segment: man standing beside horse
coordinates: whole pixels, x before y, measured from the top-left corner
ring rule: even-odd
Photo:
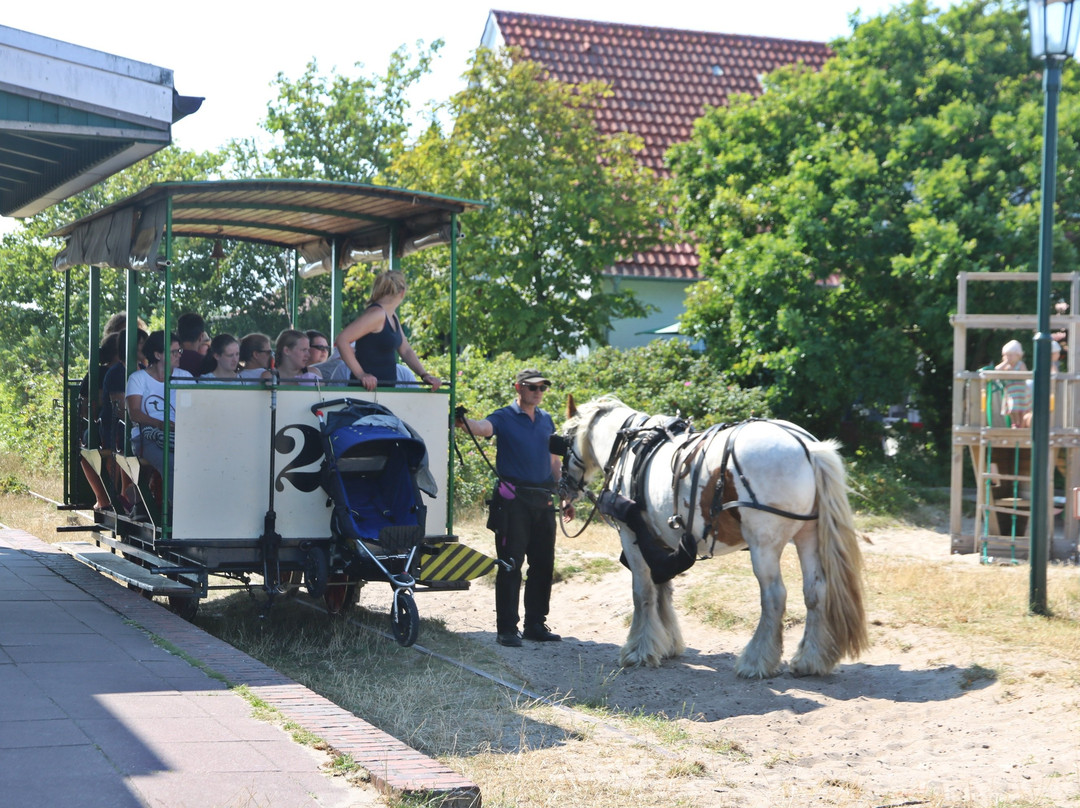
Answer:
[[[559,641],[561,637],[546,626],[554,568],[556,519],[552,498],[562,473],[561,458],[550,453],[549,440],[556,430],[551,415],[538,406],[551,383],[540,371],[529,368],[516,374],[514,385],[517,395],[514,402],[493,412],[483,420],[469,419],[460,414],[455,424],[478,437],[497,436],[496,463],[497,484],[491,500],[488,527],[495,532],[498,559],[507,563],[499,568],[496,578],[497,643],[510,647],[521,647],[523,638],[541,642]],[[527,558],[529,566],[525,585],[523,633],[518,631],[522,567]],[[573,519],[573,505],[563,502],[563,520]]]

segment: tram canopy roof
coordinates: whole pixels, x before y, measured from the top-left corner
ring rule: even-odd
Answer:
[[[334,255],[339,267],[390,257],[449,242],[452,216],[484,206],[479,202],[390,187],[310,180],[275,179],[161,183],[53,231],[50,236],[67,238],[67,244],[54,260],[54,268],[62,271],[81,264],[126,269],[151,269],[160,265],[159,248],[170,218],[172,235],[254,242],[299,250],[308,263],[307,277],[330,269]]]

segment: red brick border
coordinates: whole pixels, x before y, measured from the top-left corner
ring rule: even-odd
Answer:
[[[285,676],[122,585],[82,564],[58,548],[20,530],[0,529],[0,539],[34,559],[133,622],[184,652],[233,685],[245,685],[256,697],[271,705],[290,721],[326,741],[336,753],[350,756],[354,762],[369,772],[373,785],[388,794],[419,793],[437,797],[444,808],[480,808],[482,801],[480,790],[473,782]]]

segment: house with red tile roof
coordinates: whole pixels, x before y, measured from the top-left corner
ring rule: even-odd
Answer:
[[[763,76],[777,68],[800,61],[817,70],[832,54],[825,43],[691,31],[584,20],[492,10],[480,44],[486,48],[514,47],[527,59],[543,64],[554,79],[569,83],[602,80],[611,85],[612,95],[598,113],[597,123],[602,133],[628,131],[639,135],[645,143],[639,159],[660,176],[667,176],[663,155],[672,144],[690,139],[694,122],[708,106],[724,106],[729,95],[740,93],[761,94]],[[681,315],[688,286],[699,279],[698,258],[692,244],[678,244],[636,254],[604,270],[614,288],[632,288],[640,299],[659,308],[648,317],[618,322],[608,336],[610,344],[620,347],[644,345]]]

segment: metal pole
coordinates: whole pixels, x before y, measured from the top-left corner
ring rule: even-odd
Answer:
[[[1032,614],[1048,615],[1046,583],[1049,543],[1052,529],[1049,504],[1053,486],[1048,478],[1049,454],[1051,341],[1050,328],[1053,230],[1056,189],[1057,134],[1057,108],[1061,85],[1062,59],[1048,57],[1044,68],[1044,85],[1045,103],[1041,184],[1042,188],[1041,207],[1037,316],[1038,326],[1035,342],[1032,436],[1032,474],[1029,609]]]

